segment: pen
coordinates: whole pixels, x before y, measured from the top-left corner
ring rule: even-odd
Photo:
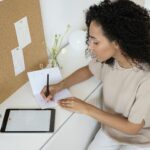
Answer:
[[[47,80],[46,91],[45,95],[46,97],[50,94],[49,87],[49,74],[47,74]]]

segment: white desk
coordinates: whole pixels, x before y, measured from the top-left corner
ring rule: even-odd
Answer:
[[[36,133],[32,134],[22,133],[17,134],[7,133],[0,133],[0,149],[5,150],[35,150],[44,149],[61,150],[59,149],[68,150],[84,150],[91,139],[93,135],[97,129],[97,122],[93,119],[87,116],[80,114],[73,113],[65,110],[58,106],[56,108],[55,133]],[[4,102],[0,106],[0,112],[2,116],[4,115],[5,109],[10,108],[39,108],[35,101],[34,97],[32,94],[31,88],[28,82],[19,89],[11,96]],[[100,87],[90,96],[90,94],[95,88],[98,84],[98,82],[95,78],[91,78],[91,79],[74,86],[70,88],[71,93],[75,96],[83,100],[87,99],[91,103],[98,105],[97,100],[98,100]],[[61,66],[63,67],[62,71],[63,77],[65,77],[78,68],[87,64],[89,60],[83,59],[83,55],[79,54],[74,55],[74,59],[78,60],[71,63],[72,59],[70,59],[72,54],[69,46],[63,49],[59,57],[59,61]],[[0,125],[1,125],[3,116],[0,120]]]

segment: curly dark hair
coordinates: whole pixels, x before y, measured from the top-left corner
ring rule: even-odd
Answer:
[[[121,49],[123,54],[130,58],[135,62],[140,63],[145,63],[149,65],[150,67],[150,18],[148,10],[140,6],[129,0],[117,0],[113,2],[109,0],[105,0],[98,5],[94,5],[90,7],[86,13],[86,24],[89,32],[89,27],[91,22],[91,21],[95,21],[99,26],[100,24],[102,28],[105,36],[111,41],[116,41],[119,45]],[[105,63],[110,64],[112,64],[113,60],[113,58],[108,59]],[[88,39],[89,33],[88,31],[87,36],[87,41]]]

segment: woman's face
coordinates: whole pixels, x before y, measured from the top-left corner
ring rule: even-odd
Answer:
[[[116,50],[117,48],[115,42],[112,42],[108,40],[108,39],[103,33],[101,26],[95,23],[97,22],[93,21],[92,21],[89,28],[89,32],[88,47],[97,58],[99,61],[103,62],[114,56],[117,50]]]

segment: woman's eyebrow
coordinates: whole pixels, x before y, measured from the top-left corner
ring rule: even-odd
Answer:
[[[95,39],[97,39],[93,36],[89,35],[90,38]]]
[[[98,39],[93,36],[89,35],[89,38],[91,38],[97,41],[100,41]]]

